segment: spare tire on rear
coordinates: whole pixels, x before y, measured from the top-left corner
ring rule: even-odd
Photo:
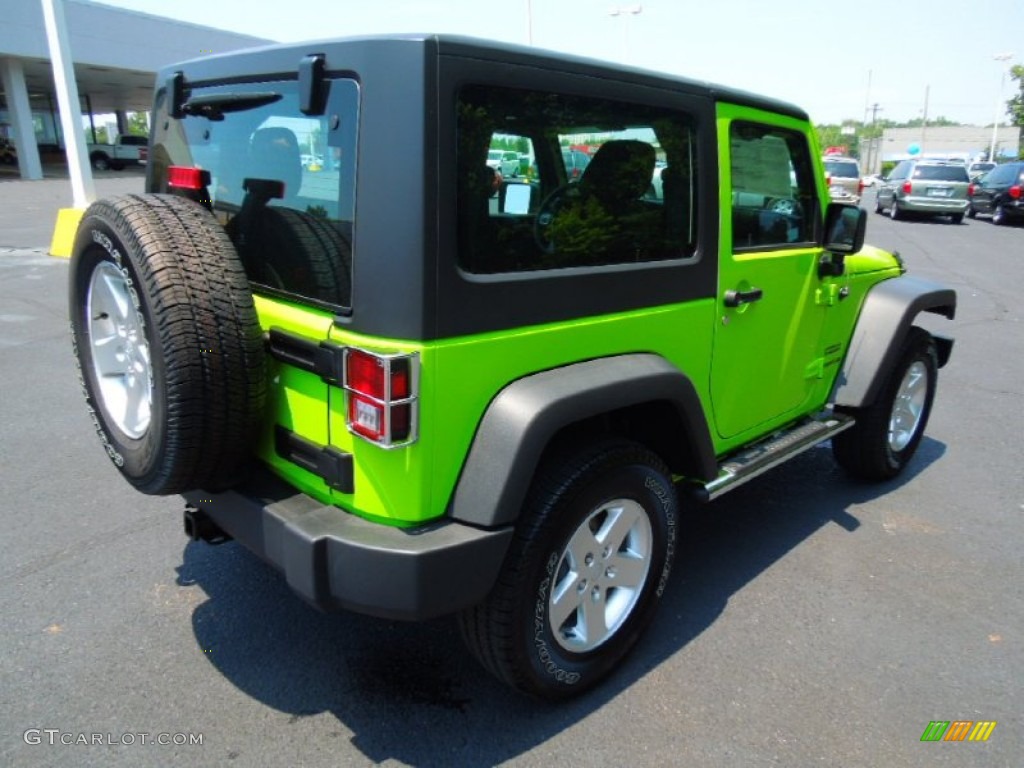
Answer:
[[[132,486],[147,494],[173,494],[197,488],[221,490],[236,481],[259,429],[266,396],[266,367],[262,336],[246,274],[230,239],[209,211],[188,199],[167,195],[128,195],[99,201],[87,208],[78,230],[71,260],[69,281],[71,330],[75,355],[88,408],[107,454]]]

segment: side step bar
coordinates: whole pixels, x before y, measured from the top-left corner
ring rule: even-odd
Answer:
[[[694,496],[701,502],[706,502],[714,499],[845,430],[853,426],[855,420],[849,416],[828,412],[823,412],[783,430],[779,431],[762,441],[736,454],[729,456],[720,464],[718,477],[708,483],[692,486]]]

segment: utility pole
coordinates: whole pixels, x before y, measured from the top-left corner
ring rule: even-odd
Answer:
[[[1013,54],[1009,53],[993,55],[993,59],[999,63],[1001,74],[999,92],[997,96],[995,120],[993,126],[993,133],[989,157],[989,162],[997,162],[996,157],[998,129],[1000,119],[1003,108],[1002,99],[1005,82],[1006,69],[1004,65],[1013,58]]]
[[[878,112],[883,110],[877,102],[870,107],[871,117],[871,137],[868,147],[868,161],[866,165],[867,172],[872,173],[878,173],[880,170],[880,137],[876,131],[877,118]]]
[[[921,156],[924,157],[925,153],[925,146],[928,117],[929,97],[930,85],[927,85],[925,91],[923,115],[921,138]]]

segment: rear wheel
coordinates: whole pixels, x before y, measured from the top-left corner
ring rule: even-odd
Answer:
[[[856,417],[856,425],[833,438],[832,447],[837,462],[856,477],[867,480],[885,480],[897,476],[912,458],[924,434],[932,406],[937,379],[937,354],[934,342],[928,332],[912,326],[905,342],[900,356],[874,404],[862,408],[842,409]]]
[[[995,206],[992,213],[992,223],[998,225],[1003,225],[1007,223],[1006,220],[1005,210],[1001,204]]]
[[[675,547],[677,500],[667,469],[656,455],[634,443],[617,441],[604,443],[551,462],[532,486],[515,538],[498,581],[485,602],[462,613],[459,624],[468,647],[493,674],[516,689],[544,698],[561,699],[581,693],[604,679],[631,648],[652,619],[669,575]]]
[[[145,494],[172,494],[200,487],[213,491],[229,486],[249,452],[261,420],[266,384],[262,337],[245,273],[223,229],[203,206],[175,196],[131,195],[98,201],[85,212],[75,242],[69,274],[72,341],[88,409],[107,454],[127,480]]]
[[[889,211],[889,215],[892,220],[898,220],[903,217],[903,213],[899,205],[897,198],[894,196],[891,203]]]
[[[962,224],[964,218],[964,214],[960,213],[961,214],[955,214],[951,215],[951,220],[953,224]]]

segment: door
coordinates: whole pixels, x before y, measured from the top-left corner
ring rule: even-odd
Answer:
[[[820,374],[820,345],[826,309],[817,303],[821,281],[817,271],[822,249],[818,242],[821,206],[806,122],[749,109],[719,105],[720,184],[722,229],[718,300],[711,382],[712,401],[718,431],[721,438],[744,437],[772,428],[805,410]]]

